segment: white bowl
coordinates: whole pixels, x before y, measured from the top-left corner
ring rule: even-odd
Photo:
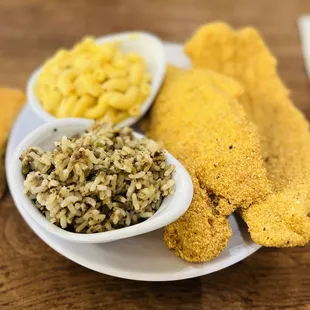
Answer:
[[[130,126],[137,122],[148,110],[152,104],[165,76],[166,68],[166,61],[163,44],[161,40],[153,35],[145,32],[127,32],[123,33],[115,34],[100,37],[96,39],[96,43],[103,43],[117,41],[121,41],[120,48],[123,53],[134,52],[142,56],[146,62],[148,70],[152,78],[151,85],[151,93],[142,105],[141,108],[141,114],[136,117],[131,117],[118,124],[121,126]],[[40,103],[35,94],[34,89],[38,76],[42,69],[42,65],[39,68],[35,70],[28,80],[26,92],[27,92],[28,103],[35,112],[43,121],[48,122],[57,119],[56,117],[44,110],[43,106]]]
[[[46,150],[51,150],[54,146],[54,141],[60,140],[63,135],[71,136],[77,133],[82,133],[85,129],[89,127],[92,121],[83,119],[63,119],[50,122],[39,127],[22,140],[15,150],[12,158],[10,159],[9,166],[8,178],[11,185],[10,187],[11,193],[16,204],[26,210],[31,217],[42,227],[51,233],[69,241],[87,243],[103,243],[126,238],[142,234],[159,229],[171,223],[183,215],[188,208],[192,199],[193,189],[191,178],[185,168],[170,154],[166,151],[167,163],[177,166],[173,177],[175,181],[175,192],[174,194],[164,198],[158,211],[149,219],[141,223],[131,226],[111,231],[91,234],[83,234],[75,233],[64,230],[49,222],[40,212],[29,198],[23,193],[24,187],[23,185],[24,179],[21,172],[21,164],[19,157],[24,150],[31,146],[39,146]],[[135,133],[139,139],[142,135]]]

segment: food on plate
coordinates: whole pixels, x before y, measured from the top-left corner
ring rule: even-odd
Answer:
[[[38,77],[35,87],[35,91],[38,99],[46,111],[59,118],[68,117],[81,117],[118,123],[131,116],[135,116],[139,115],[141,106],[152,90],[150,83],[151,78],[148,72],[145,60],[137,54],[131,53],[124,54],[119,47],[119,42],[98,44],[93,38],[87,38],[76,45],[70,50],[60,50],[50,59],[44,64],[43,68]]]
[[[271,191],[269,182],[264,168],[259,146],[259,141],[255,128],[247,119],[244,111],[238,100],[244,91],[239,83],[230,78],[212,71],[202,69],[184,70],[169,66],[163,86],[153,106],[150,115],[148,135],[153,138],[164,143],[165,147],[170,152],[186,167],[192,178],[194,186],[194,194],[192,203],[187,212],[180,219],[165,228],[164,240],[168,247],[185,260],[192,262],[201,262],[213,259],[226,247],[232,232],[227,217],[237,208],[247,208],[252,204],[262,201]]]
[[[78,233],[91,233],[107,231],[128,226],[139,223],[151,217],[159,208],[163,198],[174,192],[174,185],[173,174],[175,167],[166,163],[166,154],[159,144],[146,138],[138,139],[130,128],[118,128],[109,123],[96,123],[79,136],[69,138],[65,136],[59,141],[55,143],[55,149],[51,151],[45,151],[38,147],[31,147],[24,151],[20,158],[22,165],[22,173],[25,178],[24,184],[25,192],[34,202],[36,206],[49,221],[64,229]]]
[[[268,176],[272,183],[273,193],[262,202],[253,204],[247,209],[242,211],[242,215],[248,226],[252,239],[259,244],[266,246],[285,247],[303,245],[310,241],[310,146],[309,123],[302,114],[293,104],[289,96],[289,92],[279,77],[277,70],[277,61],[268,49],[257,31],[252,28],[246,28],[236,31],[224,23],[215,23],[201,27],[186,45],[185,50],[190,57],[195,67],[201,67],[211,69],[230,76],[241,82],[245,89],[239,100],[243,106],[250,120],[254,122],[260,135],[260,146]]]
[[[223,23],[213,23],[200,28],[185,45],[185,52],[191,58],[194,68],[186,71],[169,65],[165,80],[150,113],[146,130],[151,138],[161,142],[185,167],[191,176],[194,188],[193,200],[187,212],[179,219],[165,228],[164,242],[175,254],[189,262],[202,262],[214,259],[225,249],[232,234],[228,216],[237,210],[246,222],[252,239],[258,244],[278,247],[301,246],[310,241],[310,144],[309,123],[290,100],[289,92],[278,76],[277,62],[255,29],[245,28],[237,31]],[[173,165],[168,165],[164,151],[160,144],[146,138],[140,139],[128,128],[119,128],[114,125],[131,116],[139,115],[141,106],[151,91],[151,79],[144,59],[136,54],[121,53],[119,42],[99,44],[91,38],[87,38],[69,50],[60,50],[45,64],[36,81],[35,92],[44,109],[56,117],[81,117],[100,120],[83,133],[69,138],[65,136],[55,144],[55,150],[45,151],[38,147],[30,147],[20,156],[25,192],[44,216],[52,223],[63,229],[77,233],[97,233],[125,227],[139,223],[154,215],[165,197],[174,193]],[[21,94],[12,96],[18,103],[12,104],[12,113],[5,114],[1,132],[5,134],[25,98]],[[5,137],[0,142],[2,154],[5,148]],[[5,174],[0,166],[0,178]],[[0,197],[3,190],[0,183]]]
[[[25,95],[21,90],[6,88],[0,88],[0,107],[1,111],[0,116],[0,199],[4,195],[6,188],[6,182],[5,169],[4,165],[6,145],[9,132],[14,121],[17,115],[21,108],[24,104],[25,100]]]

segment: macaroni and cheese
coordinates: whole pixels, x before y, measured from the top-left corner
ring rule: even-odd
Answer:
[[[119,43],[115,42],[111,43],[97,44],[93,38],[86,38],[81,42],[74,46],[72,50],[59,50],[52,58],[47,61],[38,77],[35,89],[36,94],[40,102],[46,111],[59,118],[70,117],[81,117],[118,123],[131,116],[137,116],[140,112],[141,105],[149,95],[151,91],[151,78],[147,70],[146,64],[142,57],[134,53],[123,54],[119,48]]]

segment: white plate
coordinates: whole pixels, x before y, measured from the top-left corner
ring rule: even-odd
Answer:
[[[214,261],[198,264],[190,264],[175,256],[172,252],[167,249],[162,240],[163,230],[159,230],[151,233],[106,244],[78,244],[62,240],[41,228],[23,209],[18,208],[20,213],[28,224],[37,235],[52,248],[69,259],[83,266],[101,273],[123,278],[147,281],[164,281],[185,279],[205,275],[217,271],[234,264],[249,256],[261,247],[253,242],[246,231],[246,227],[239,224],[234,216],[229,217],[233,232],[233,235],[229,242],[228,246]],[[7,151],[7,159],[13,154],[14,149],[24,136],[43,123],[27,105],[26,105],[17,119],[12,131],[9,141]],[[171,63],[180,67],[186,68],[190,67],[190,63],[184,54],[182,45],[166,43],[165,48],[168,63]]]

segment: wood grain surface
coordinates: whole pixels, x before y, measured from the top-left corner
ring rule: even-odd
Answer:
[[[243,261],[225,270],[199,278],[177,282],[161,283],[136,282],[114,278],[90,271],[64,258],[51,249],[38,238],[25,223],[17,211],[9,194],[0,203],[0,309],[124,309],[128,310],[147,309],[203,310],[208,309],[310,309],[310,247],[289,249],[262,249]],[[143,30],[152,32],[165,40],[183,42],[201,24],[215,20],[224,20],[235,26],[253,25],[259,29],[279,61],[281,75],[292,91],[292,96],[296,104],[310,117],[310,83],[305,73],[296,21],[299,16],[310,12],[310,0],[259,0],[219,0],[215,1],[197,0],[186,0],[172,1],[162,0],[146,1],[94,0],[86,1],[0,0],[0,85],[24,88],[29,73],[60,46],[70,46],[84,35],[90,34],[95,35],[128,30]]]

